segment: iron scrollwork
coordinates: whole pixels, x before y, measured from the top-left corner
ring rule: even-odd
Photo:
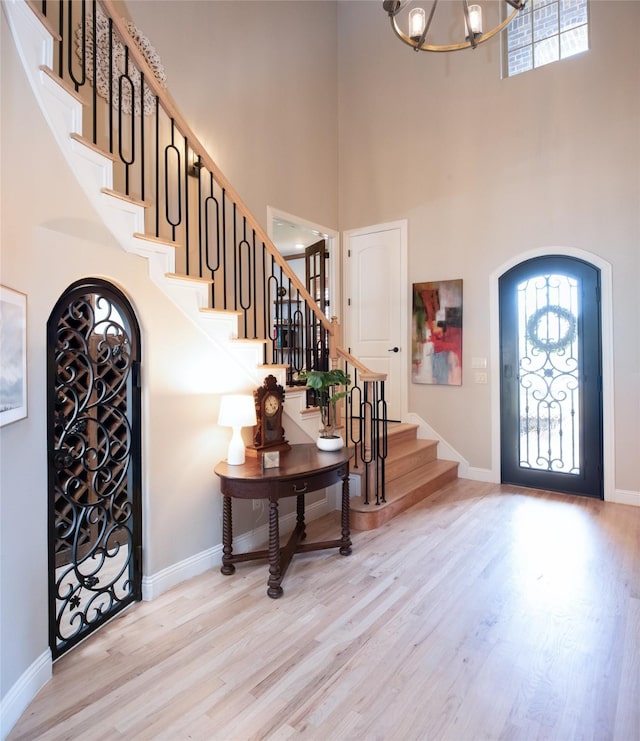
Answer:
[[[123,321],[108,298],[93,293],[73,299],[58,322],[55,351],[56,362],[53,466],[55,471],[56,643],[59,648],[85,633],[117,605],[131,595],[134,551],[131,496],[128,485],[132,444],[132,433],[127,400],[127,389],[132,369],[131,339]]]
[[[521,325],[519,373],[520,397],[520,467],[576,474],[580,471],[578,428],[579,404],[579,364],[577,342],[577,294],[575,281],[565,275],[547,275],[526,281],[519,286]]]

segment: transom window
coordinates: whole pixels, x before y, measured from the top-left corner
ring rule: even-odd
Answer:
[[[529,0],[528,5],[516,17],[506,29],[505,44],[505,76],[509,77],[574,55],[588,50],[588,11],[587,0]]]

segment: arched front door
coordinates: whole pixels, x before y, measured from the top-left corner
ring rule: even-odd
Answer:
[[[529,260],[514,267],[501,277],[499,283],[501,384],[501,476],[502,482],[603,498],[602,388],[601,357],[600,270],[579,259],[562,256],[547,256]]]
[[[133,601],[141,599],[141,559],[140,332],[133,310],[125,296],[115,286],[96,278],[73,283],[56,304],[47,324],[48,370],[49,532],[49,561],[50,647],[56,659]]]

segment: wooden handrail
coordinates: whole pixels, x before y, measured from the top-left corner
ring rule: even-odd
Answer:
[[[375,373],[369,369],[349,352],[338,346],[337,351],[337,355],[345,360],[359,371],[361,380],[373,382],[382,382],[387,380],[387,373]]]

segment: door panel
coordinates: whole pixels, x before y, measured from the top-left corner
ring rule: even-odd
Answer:
[[[141,598],[140,390],[138,381],[140,349],[138,326],[128,301],[118,290],[103,281],[89,280],[73,284],[58,302],[48,322],[48,378],[50,647],[56,659],[134,600]]]
[[[401,275],[401,229],[393,227],[347,234],[346,241],[348,273],[347,290],[347,313],[348,343],[351,353],[373,371],[387,374],[388,378],[385,388],[389,419],[399,420],[401,416],[401,396],[402,384],[406,382],[403,376],[403,363],[405,338],[403,329],[402,312],[406,309],[402,298],[401,287],[405,277]]]
[[[603,497],[602,448],[601,340],[599,288],[599,270],[581,260],[560,256],[549,256],[528,261],[513,268],[500,279],[501,397],[501,474],[503,482],[599,497]]]
[[[308,291],[324,314],[328,316],[329,301],[326,270],[328,255],[325,239],[308,246],[305,250],[305,286]],[[313,312],[307,307],[306,336],[305,340],[306,350],[306,369],[328,370],[328,347],[326,341],[326,335],[320,322]]]

